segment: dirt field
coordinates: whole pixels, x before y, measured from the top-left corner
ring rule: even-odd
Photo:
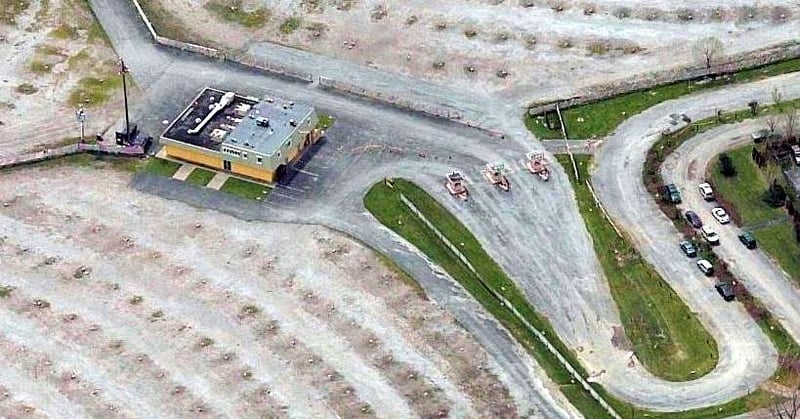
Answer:
[[[251,223],[136,192],[124,186],[131,175],[121,171],[65,165],[53,168],[33,168],[0,173],[0,266],[0,356],[7,361],[0,372],[0,416],[18,416],[25,412],[42,416],[167,417],[200,416],[262,417],[443,417],[514,417],[518,414],[505,386],[494,375],[484,350],[443,311],[422,298],[362,245],[322,227]]]
[[[105,39],[104,33],[93,17],[85,0],[35,0],[29,1],[1,0],[2,7],[12,3],[28,6],[0,21],[0,85],[0,135],[4,138],[1,156],[65,141],[79,136],[79,127],[75,115],[79,101],[86,105],[88,114],[86,132],[89,137],[104,130],[115,120],[112,116],[119,109],[95,108],[98,104],[114,102],[108,95],[117,91],[119,82],[115,76],[116,55]]]
[[[262,41],[271,41],[350,60],[385,70],[396,71],[476,91],[499,92],[518,100],[532,100],[547,96],[568,97],[582,87],[696,61],[691,52],[693,42],[708,36],[715,36],[723,40],[725,53],[752,50],[793,38],[800,25],[800,9],[795,2],[786,0],[766,2],[747,1],[705,2],[651,0],[647,1],[611,0],[587,1],[559,0],[447,0],[432,2],[425,0],[397,1],[331,0],[149,0],[158,2],[187,28],[203,28],[194,34],[224,47],[246,49]],[[264,24],[249,22],[249,27],[229,20],[239,11],[260,11],[267,17]],[[225,5],[234,12],[221,12],[210,5]]]

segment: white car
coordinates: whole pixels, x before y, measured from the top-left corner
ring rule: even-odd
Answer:
[[[726,224],[730,222],[730,217],[725,210],[721,207],[716,207],[712,209],[711,208],[711,213],[714,218],[721,224]]]
[[[714,274],[714,269],[712,263],[705,259],[701,259],[696,262],[696,264],[698,267],[706,276],[710,276]]]
[[[714,199],[713,189],[709,183],[702,183],[698,185],[698,187],[701,195],[706,201],[710,201]]]
[[[701,229],[701,234],[704,239],[711,245],[715,245],[719,244],[719,237],[718,233],[709,226],[705,224]]]

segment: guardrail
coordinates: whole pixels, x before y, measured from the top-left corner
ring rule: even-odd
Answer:
[[[466,257],[442,232],[438,230],[416,206],[400,192],[400,199],[419,220],[436,235],[478,279],[482,286],[519,320],[556,358],[569,373],[573,378],[577,382],[582,386],[584,390],[604,408],[610,416],[616,419],[621,419],[621,416],[615,411],[611,405],[602,398],[570,363],[547,338],[544,333],[536,328],[513,306],[511,302],[504,297],[487,283],[476,270]]]

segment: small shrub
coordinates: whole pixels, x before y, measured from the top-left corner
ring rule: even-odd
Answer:
[[[469,28],[464,31],[464,33],[465,37],[470,38],[474,38],[479,33],[473,28]]]
[[[10,286],[0,286],[0,298],[6,298],[10,296],[14,289],[14,287]]]
[[[588,52],[593,55],[603,55],[607,53],[609,49],[609,47],[607,43],[600,41],[596,41],[590,43],[587,47]]]
[[[38,88],[37,88],[33,85],[29,83],[23,83],[19,85],[18,85],[16,89],[19,93],[27,95],[30,95],[35,93],[38,92]]]
[[[134,295],[129,301],[130,304],[133,305],[137,305],[143,302],[143,297],[139,295]]]
[[[215,343],[213,339],[208,337],[203,337],[198,344],[201,347],[208,347],[214,344]]]
[[[61,39],[77,39],[79,36],[77,28],[66,24],[62,24],[50,32],[50,36],[54,38]]]
[[[419,18],[415,15],[410,15],[406,20],[405,24],[410,26],[418,22]]]
[[[46,74],[51,72],[53,65],[51,64],[36,60],[34,60],[29,64],[29,68],[31,72],[41,75]]]
[[[282,33],[288,35],[292,33],[300,27],[302,22],[299,17],[290,17],[284,21],[281,25],[279,29]]]
[[[242,309],[242,314],[249,316],[252,316],[257,314],[260,312],[259,308],[254,305],[245,305]]]
[[[620,19],[624,19],[630,17],[631,15],[631,9],[627,7],[620,7],[616,9],[615,9],[612,14],[616,17]]]

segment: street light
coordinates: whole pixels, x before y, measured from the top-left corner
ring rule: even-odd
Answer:
[[[119,69],[119,73],[122,77],[124,98],[125,114],[126,123],[125,128],[125,141],[126,143],[130,142],[129,114],[128,111],[128,102],[126,80],[126,75],[129,71],[122,58],[123,57],[119,57],[118,63]]]
[[[85,111],[82,104],[76,112],[76,118],[80,125],[80,142],[83,143],[84,141],[84,126],[86,119],[87,116]]]

